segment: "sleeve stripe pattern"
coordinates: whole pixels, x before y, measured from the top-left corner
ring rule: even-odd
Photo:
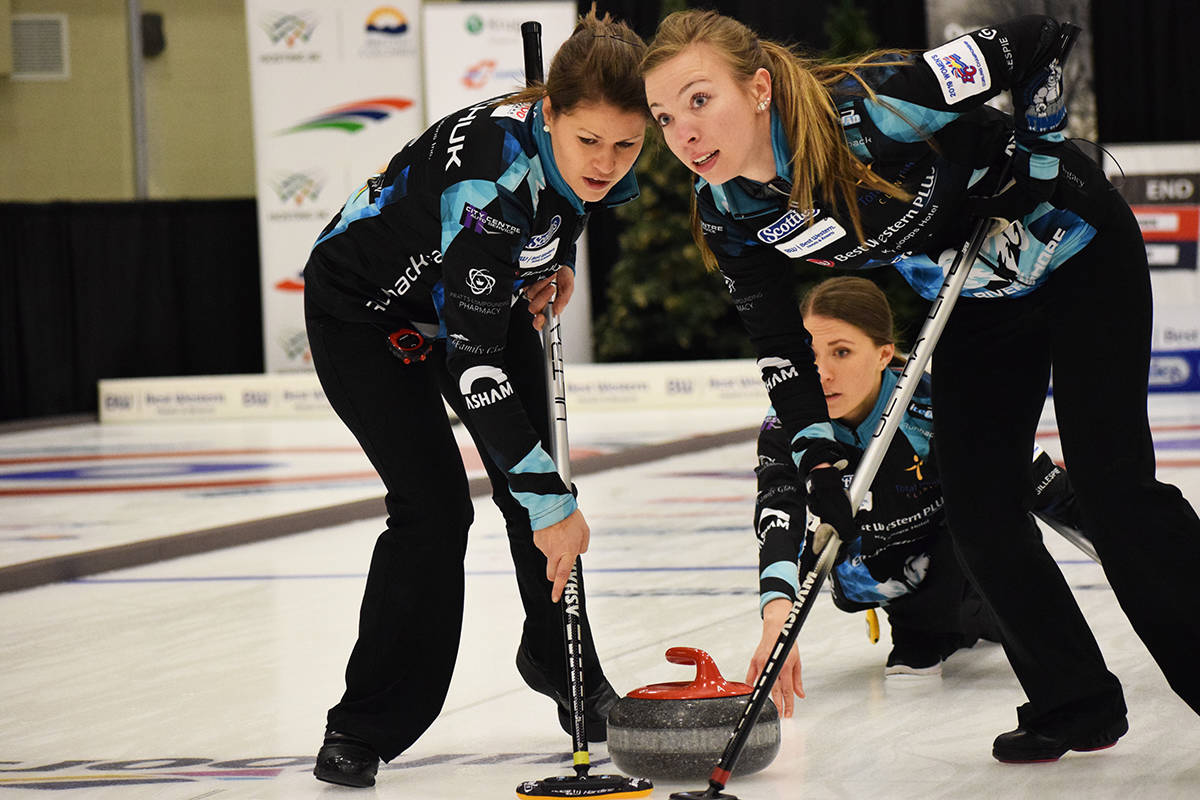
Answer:
[[[469,204],[482,209],[498,197],[495,183],[484,180],[467,180],[452,185],[443,192],[440,201],[440,214],[442,223],[441,249],[444,254],[456,236],[464,229],[460,221],[465,206]]]
[[[793,602],[799,590],[799,581],[796,561],[779,561],[770,565],[760,573],[760,615],[767,603],[774,599],[782,598]]]
[[[340,214],[340,218],[336,226],[328,233],[320,238],[314,243],[314,247],[346,230],[349,224],[358,220],[368,218],[379,215],[383,207],[391,202],[393,191],[393,186],[387,186],[380,193],[375,202],[370,201],[371,192],[368,185],[364,184],[346,204]]]
[[[552,459],[539,443],[509,471],[509,483],[511,495],[529,512],[532,527],[535,531],[565,519],[577,510],[577,503],[571,494],[562,492],[563,484]]]
[[[910,143],[921,141],[959,117],[958,113],[933,109],[897,98],[877,94],[878,102],[866,98],[864,105],[873,123],[887,136],[896,141]]]

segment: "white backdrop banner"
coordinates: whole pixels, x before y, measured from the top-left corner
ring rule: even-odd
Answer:
[[[420,0],[308,0],[300,7],[273,0],[246,0],[254,126],[263,304],[264,361],[267,373],[312,369],[304,327],[301,272],[315,238],[351,191],[370,175],[383,170],[391,156],[422,129],[420,38]]]
[[[525,79],[521,23],[532,20],[541,23],[544,68],[548,72],[553,55],[570,34],[576,22],[576,3],[556,2],[479,2],[433,3],[424,6],[424,78],[427,124],[475,103],[524,87]],[[561,319],[564,360],[569,363],[592,362],[591,309],[586,234],[578,242],[575,291],[568,309]]]
[[[1106,172],[1133,209],[1145,240],[1154,296],[1154,310],[1150,391],[1181,391],[1200,392],[1200,197],[1200,142],[1165,144],[1107,145]]]
[[[521,24],[531,20],[541,22],[543,61],[547,72],[553,55],[570,34],[576,21],[576,4],[572,2],[459,2],[427,4],[424,8],[424,80],[428,125],[448,114],[477,102],[524,87],[525,81]]]

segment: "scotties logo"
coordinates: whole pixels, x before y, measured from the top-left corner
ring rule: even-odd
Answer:
[[[279,131],[277,135],[282,135],[327,129],[341,130],[350,133],[357,133],[371,123],[382,123],[398,112],[406,110],[413,106],[413,100],[401,97],[380,97],[353,102],[332,108],[322,112],[289,128]]]
[[[501,219],[490,216],[484,211],[470,204],[464,204],[464,210],[459,223],[466,229],[471,230],[478,234],[498,234],[515,235],[521,233],[521,229],[517,226],[508,223]]]
[[[781,240],[795,232],[809,219],[819,213],[814,209],[809,209],[802,213],[790,208],[785,214],[770,225],[759,230],[757,235],[759,239],[765,243],[771,244]]]

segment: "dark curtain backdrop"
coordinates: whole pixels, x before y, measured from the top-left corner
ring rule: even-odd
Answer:
[[[254,200],[114,203],[0,204],[0,404],[0,420],[96,411],[98,379],[108,378],[262,372],[263,366],[256,207]]]
[[[95,411],[97,379],[105,378],[261,372],[263,367],[256,211],[252,200],[115,203],[0,204],[0,420]],[[1200,26],[1200,4],[1192,0],[1147,0],[1137,3],[1094,1],[1091,21],[1101,142],[1200,141],[1200,104],[1191,102],[1194,65],[1188,55]],[[740,18],[770,38],[818,51],[828,47],[828,13],[849,0],[742,2],[715,0],[701,4]],[[882,47],[926,48],[925,0],[857,0]],[[610,213],[596,213],[589,227],[592,301],[598,315],[606,306],[607,267],[618,255],[619,224]],[[663,6],[661,0],[598,0],[598,9],[626,20],[645,38],[651,38]],[[579,0],[581,13],[592,3]]]

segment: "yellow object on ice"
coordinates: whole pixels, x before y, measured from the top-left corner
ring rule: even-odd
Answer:
[[[880,636],[880,628],[877,614],[875,609],[871,608],[866,611],[867,634],[869,641],[873,644],[878,643]]]
[[[650,796],[653,790],[652,788],[638,789],[631,791],[618,791],[611,793],[581,795],[563,794],[524,794],[519,791],[515,795],[522,800],[545,800],[549,797],[586,797],[601,798],[601,800],[626,800],[630,798],[641,798]]]

